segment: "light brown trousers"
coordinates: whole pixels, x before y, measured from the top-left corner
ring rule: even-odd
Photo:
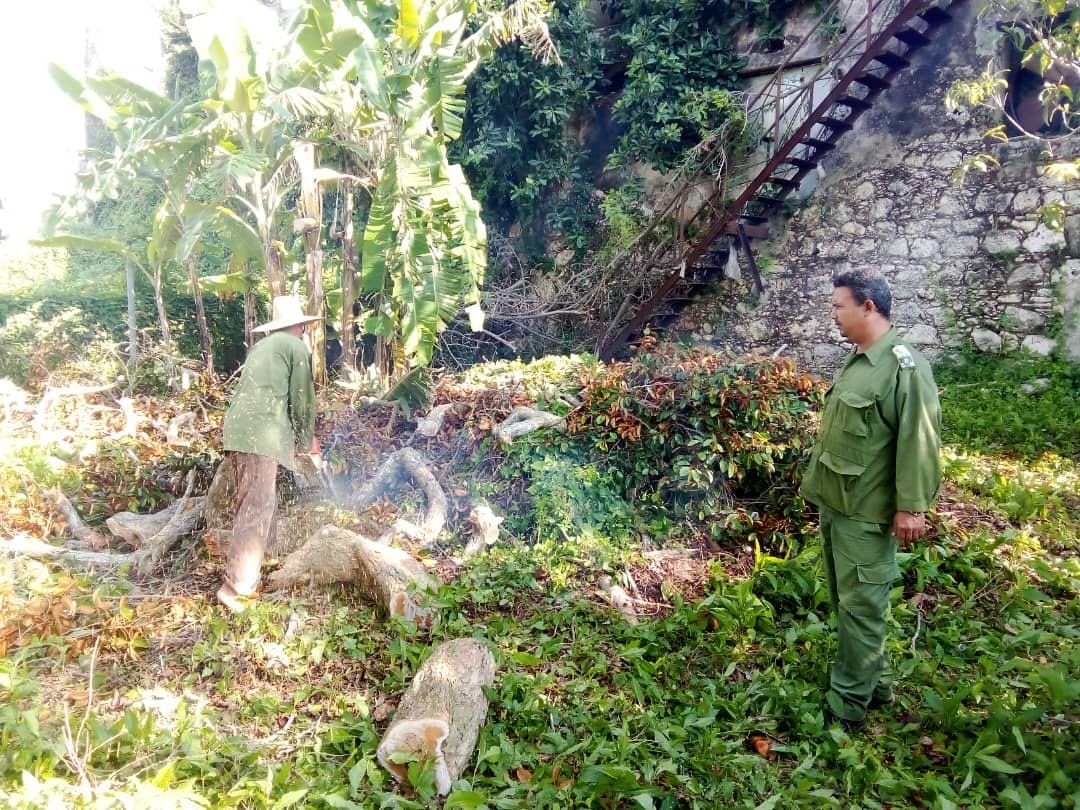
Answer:
[[[237,595],[247,597],[254,595],[258,587],[262,562],[271,540],[276,510],[276,484],[277,462],[274,458],[249,453],[229,451],[222,463],[221,482],[229,502],[234,506],[231,537],[226,564],[225,581]]]

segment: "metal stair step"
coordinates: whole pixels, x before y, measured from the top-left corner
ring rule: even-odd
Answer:
[[[820,119],[818,123],[828,128],[832,131],[837,133],[850,131],[855,125],[849,121],[826,116]]]
[[[768,221],[768,217],[760,214],[752,213],[745,213],[740,215],[740,219],[751,224],[761,224]]]
[[[815,149],[818,153],[822,153],[830,151],[836,148],[836,145],[831,141],[812,138],[805,138],[800,142]]]
[[[910,61],[904,57],[892,51],[883,51],[873,57],[873,61],[876,61],[892,69],[901,69],[910,66]]]
[[[764,195],[755,196],[751,201],[753,203],[758,203],[761,207],[761,209],[768,209],[780,205],[783,201],[781,198]]]
[[[808,170],[816,168],[818,162],[817,160],[794,157],[789,157],[784,159],[784,163],[792,165],[804,170]]]
[[[891,87],[891,82],[884,78],[871,73],[865,73],[853,79],[854,83],[860,84],[872,91],[881,91]]]
[[[929,44],[931,40],[924,34],[912,28],[903,28],[891,35],[896,39],[912,48],[919,48]]]
[[[842,105],[854,111],[862,112],[872,107],[872,102],[852,96],[844,96],[836,101],[835,104]]]
[[[798,180],[772,176],[766,182],[775,186],[791,190],[795,190],[799,188],[801,184],[801,179]]]
[[[949,22],[954,18],[945,10],[936,6],[932,6],[919,14],[920,17],[933,27],[939,26]]]

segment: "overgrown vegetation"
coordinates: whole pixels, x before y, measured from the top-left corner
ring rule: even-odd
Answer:
[[[556,0],[549,28],[562,57],[562,65],[542,65],[514,46],[505,47],[469,81],[464,135],[455,148],[490,221],[505,229],[516,223],[527,235],[542,236],[550,231],[576,249],[594,246],[600,210],[592,193],[604,169],[619,175],[636,163],[664,171],[683,163],[697,144],[721,131],[742,127],[743,109],[734,90],[742,60],[734,51],[735,32],[759,26],[766,37],[777,29],[789,0],[747,3],[674,0],[621,3]]]
[[[177,562],[186,569],[162,597],[160,584],[75,575],[19,557],[0,557],[0,706],[0,802],[11,807],[348,808],[433,806],[431,773],[414,763],[410,788],[397,789],[374,760],[374,748],[400,694],[435,642],[463,635],[482,639],[495,651],[499,669],[473,764],[442,806],[449,808],[573,807],[1074,807],[1080,772],[1073,753],[1080,744],[1080,565],[1077,561],[1080,481],[1074,459],[1034,460],[1028,439],[950,432],[945,493],[933,517],[934,534],[900,557],[904,574],[895,591],[890,652],[901,681],[898,706],[874,712],[861,735],[823,727],[820,699],[832,645],[828,601],[809,520],[790,489],[820,389],[782,364],[734,364],[708,355],[603,366],[586,357],[481,366],[439,385],[439,401],[461,402],[451,441],[430,439],[424,452],[449,461],[447,488],[456,497],[484,497],[509,514],[503,540],[463,568],[437,596],[441,621],[430,631],[380,618],[349,589],[262,602],[242,617],[227,616],[210,602],[218,564],[186,549]],[[80,504],[130,490],[133,471],[105,455],[37,462],[13,460],[5,447],[4,486],[17,480],[28,493],[59,482]],[[569,414],[570,432],[534,434],[501,450],[489,440],[491,427],[513,404],[535,401]],[[630,571],[653,608],[631,627],[597,596],[596,576]],[[714,549],[691,569],[660,568],[648,551],[687,545]],[[347,465],[380,453],[396,440],[381,416]],[[364,413],[343,400],[325,405],[321,429],[327,436]],[[1022,397],[997,397],[997,408],[1015,419],[1049,416]],[[314,522],[351,525],[359,517],[326,503],[309,505]],[[954,370],[940,371],[948,421],[957,414],[953,391],[968,392]],[[1017,373],[964,365],[988,389]],[[89,466],[115,464],[118,473],[83,491]],[[137,455],[153,457],[150,433],[137,435]],[[1066,366],[1038,367],[1056,389]],[[19,528],[46,534],[56,530],[27,520]],[[766,744],[749,750],[751,731]]]
[[[1023,352],[1003,357],[969,352],[954,357],[939,366],[935,374],[941,387],[946,440],[972,451],[996,454],[1009,453],[1031,460],[1049,452],[1075,461],[1080,458],[1080,365],[1068,361],[1039,357]]]

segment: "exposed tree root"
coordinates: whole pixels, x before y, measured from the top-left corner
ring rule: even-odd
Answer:
[[[638,625],[638,618],[633,599],[623,587],[613,582],[610,576],[605,575],[600,577],[599,584],[606,597],[611,604],[625,619],[630,625]]]
[[[434,761],[436,787],[440,795],[448,795],[454,781],[460,777],[472,754],[489,705],[482,687],[493,685],[495,670],[494,657],[485,645],[475,639],[456,639],[439,645],[419,669],[399,704],[394,719],[377,747],[377,759],[399,782],[408,781],[408,764],[392,762],[393,754],[403,753]]]
[[[427,501],[427,510],[422,523],[418,526],[403,520],[396,521],[390,533],[399,532],[425,547],[434,543],[445,525],[448,508],[447,499],[442,487],[428,468],[422,456],[410,447],[395,452],[383,463],[374,479],[368,482],[353,499],[352,507],[357,511],[361,511],[377,501],[401,482],[406,474],[423,490]]]
[[[523,406],[515,406],[505,420],[494,428],[493,435],[496,440],[503,444],[510,444],[514,439],[543,428],[554,428],[558,430],[565,430],[566,426],[565,418],[546,412]]]
[[[462,555],[463,559],[468,559],[497,542],[499,535],[500,526],[504,518],[495,515],[491,508],[485,504],[479,504],[473,508],[468,517],[468,523],[472,531],[472,535],[465,548]]]
[[[68,530],[78,541],[91,550],[98,551],[109,547],[110,543],[108,538],[101,533],[87,526],[68,499],[57,486],[45,492],[47,498],[60,513],[66,522]]]
[[[184,495],[173,506],[173,511],[165,525],[153,535],[145,539],[142,544],[134,553],[133,569],[136,575],[143,576],[148,575],[158,568],[166,553],[173,547],[180,537],[190,532],[203,516],[204,499],[200,498],[192,502],[191,495],[194,484],[195,472],[193,468],[188,474]]]

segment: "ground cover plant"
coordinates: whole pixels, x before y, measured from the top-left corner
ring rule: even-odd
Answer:
[[[442,433],[417,445],[435,464],[453,501],[483,497],[506,518],[504,536],[486,552],[458,567],[454,531],[425,558],[433,570],[454,572],[436,598],[440,620],[430,629],[380,617],[351,587],[309,590],[264,600],[237,618],[212,603],[221,565],[192,538],[157,576],[140,579],[123,570],[76,572],[22,555],[0,555],[0,804],[11,807],[360,808],[1070,807],[1079,805],[1080,601],[1076,457],[1033,453],[997,437],[994,448],[949,428],[945,488],[929,538],[900,557],[904,575],[894,591],[891,655],[901,680],[898,706],[874,712],[860,734],[823,726],[821,695],[833,640],[810,514],[791,489],[812,425],[821,387],[783,363],[739,363],[703,354],[606,366],[583,356],[480,366],[436,386],[436,402],[459,403]],[[214,463],[218,394],[202,391],[173,403],[139,402],[161,425],[186,409],[206,410],[175,459],[152,421],[119,439],[125,421],[100,393],[60,404],[37,424],[51,427],[54,445],[32,446],[27,437],[35,401],[5,416],[3,541],[61,533],[41,492],[58,483],[92,524],[105,515],[88,506],[108,499],[110,509],[176,497],[187,469]],[[446,800],[435,799],[431,770],[412,762],[409,785],[397,788],[375,761],[374,749],[403,691],[436,642],[465,635],[487,642],[499,663],[489,712],[471,765]],[[411,434],[412,416],[339,396],[324,401],[319,426],[340,477],[366,470]],[[492,440],[492,427],[515,403],[536,405],[567,416],[567,432],[539,431],[504,447]],[[291,508],[294,520],[354,527],[408,507],[383,503],[361,515],[301,490]],[[636,626],[612,609],[596,582],[602,574],[634,581],[641,595]],[[947,422],[964,387],[946,373],[942,383]],[[1029,401],[1017,396],[997,404],[1033,415]],[[1047,370],[1054,391],[1064,365]]]

